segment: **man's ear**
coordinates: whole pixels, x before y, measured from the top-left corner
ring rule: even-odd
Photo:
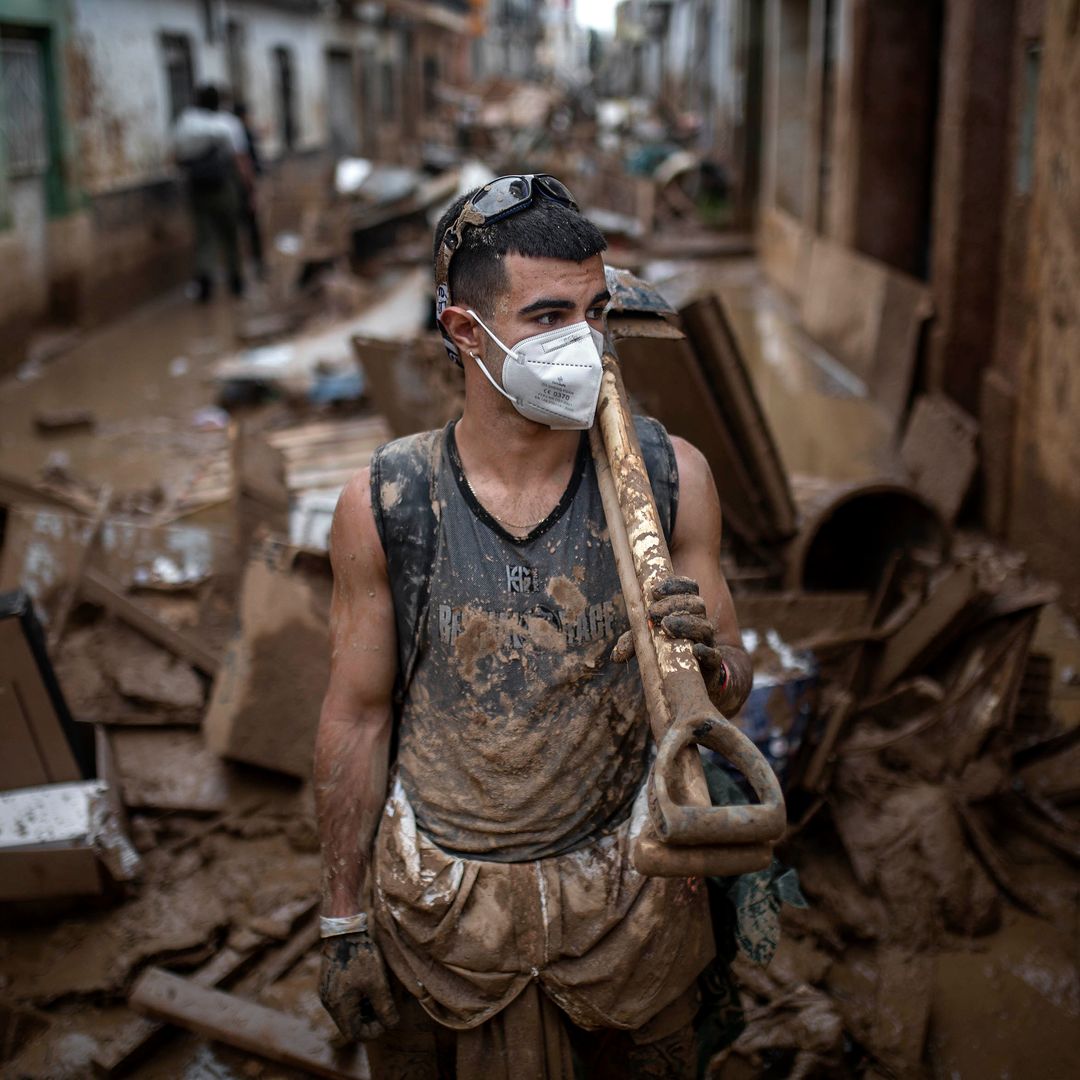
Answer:
[[[466,309],[458,306],[450,306],[443,311],[440,319],[441,323],[463,356],[482,352],[483,346],[482,331],[473,317],[469,315]]]

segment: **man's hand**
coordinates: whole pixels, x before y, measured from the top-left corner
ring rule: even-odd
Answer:
[[[668,576],[655,587],[647,610],[649,621],[669,637],[692,642],[694,655],[710,688],[717,683],[722,687],[726,679],[726,669],[719,651],[715,645],[715,629],[707,615],[705,601],[700,597],[698,583],[688,577]],[[622,635],[613,650],[611,659],[626,663],[634,653],[633,633],[629,631]]]
[[[382,955],[370,934],[366,931],[329,937],[323,940],[319,998],[344,1037],[355,1041],[375,1039],[400,1021],[391,992]]]
[[[740,708],[750,689],[752,672],[747,655],[740,647],[716,644],[716,628],[708,616],[697,582],[690,578],[671,575],[654,587],[647,611],[650,622],[670,638],[692,642],[693,653],[698,662],[711,699],[721,712],[730,715]],[[633,633],[628,632],[621,636],[612,652],[612,660],[627,662],[634,653]]]

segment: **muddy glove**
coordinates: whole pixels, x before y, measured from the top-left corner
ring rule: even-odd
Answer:
[[[705,603],[700,597],[698,584],[691,578],[669,576],[654,587],[647,611],[650,623],[658,626],[668,637],[691,642],[693,653],[699,664],[711,701],[726,715],[731,715],[740,708],[750,688],[752,674],[747,656],[743,649],[715,644],[715,626],[707,616]],[[626,662],[634,653],[633,634],[628,631],[621,636],[612,652],[612,660]]]
[[[320,999],[342,1034],[350,1040],[370,1040],[379,1036],[399,1022],[398,1012],[391,993],[382,954],[367,930],[328,937],[323,940],[320,982]]]

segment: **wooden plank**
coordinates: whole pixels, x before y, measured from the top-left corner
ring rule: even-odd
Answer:
[[[390,428],[385,418],[379,415],[350,420],[320,421],[266,433],[265,439],[274,449],[285,450],[313,444],[335,443],[342,439],[377,437],[391,438]]]
[[[928,288],[921,282],[892,270],[887,273],[885,292],[880,315],[870,387],[873,398],[880,404],[893,422],[897,424],[906,410],[913,386],[916,362],[924,325],[933,313],[933,303]]]
[[[25,847],[0,851],[0,901],[34,901],[46,899],[96,895],[102,893],[103,883],[99,860],[92,847],[82,847],[49,845],[37,847]]]
[[[942,394],[927,394],[919,397],[914,406],[900,449],[901,461],[914,488],[938,509],[948,525],[954,522],[972,482],[978,462],[976,444],[979,429],[975,420]]]
[[[670,433],[685,437],[704,454],[714,475],[728,527],[751,543],[762,539],[765,520],[761,499],[704,378],[692,348],[684,334],[658,317],[609,317],[609,325],[627,390],[641,411],[660,420]],[[683,388],[680,394],[671,394],[672,386]]]
[[[364,1046],[355,1046],[338,1050],[304,1020],[242,999],[226,992],[199,986],[194,982],[157,968],[149,968],[136,981],[129,1000],[135,1008],[186,1028],[199,1034],[284,1065],[307,1070],[315,1075],[336,1080],[370,1080],[371,1074]]]
[[[772,533],[770,540],[786,539],[796,531],[796,510],[785,468],[719,297],[713,295],[687,305],[679,314],[734,441],[742,452],[750,476],[764,494],[765,508],[769,516]]]
[[[132,1013],[113,1032],[104,1046],[100,1047],[93,1057],[95,1071],[98,1076],[114,1076],[148,1054],[170,1030],[170,1025],[163,1021]],[[253,938],[249,947],[226,946],[200,967],[191,977],[191,981],[199,986],[211,988],[227,983],[255,961],[256,957],[272,942],[265,935]],[[313,926],[318,939],[318,920],[312,920],[293,935],[286,944],[275,950],[244,979],[245,990],[254,994],[272,983],[310,948],[310,930]],[[304,902],[300,914],[310,912],[319,902],[314,900]],[[289,915],[296,910],[294,905],[287,905]],[[287,950],[289,955],[284,957],[288,966],[283,968],[282,959]]]
[[[104,607],[121,620],[207,675],[215,676],[220,666],[220,660],[200,643],[164,623],[144,606],[126,596],[121,584],[99,570],[88,568],[82,578],[81,591],[86,600]]]
[[[943,571],[932,584],[928,596],[906,623],[896,631],[884,645],[870,678],[870,692],[879,693],[919,662],[930,648],[944,645],[947,632],[955,625],[964,612],[979,596],[977,574],[970,565],[958,564]]]
[[[112,487],[106,484],[100,491],[97,507],[82,547],[54,615],[49,632],[48,645],[50,652],[55,652],[63,637],[68,619],[78,594],[81,580],[97,543],[112,496]]]
[[[794,645],[831,632],[856,630],[865,625],[869,606],[869,594],[860,592],[836,592],[820,593],[796,591],[779,592],[750,592],[740,593],[734,597],[734,605],[740,626],[761,631],[774,629],[787,644]]]

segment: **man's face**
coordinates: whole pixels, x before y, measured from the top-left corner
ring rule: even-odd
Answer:
[[[602,257],[598,254],[580,263],[558,259],[531,258],[516,254],[509,254],[503,258],[508,284],[495,303],[490,329],[510,348],[522,340],[550,330],[585,321],[603,333],[603,311],[610,297],[607,289]],[[501,371],[502,352],[487,336],[484,359],[490,370]]]

